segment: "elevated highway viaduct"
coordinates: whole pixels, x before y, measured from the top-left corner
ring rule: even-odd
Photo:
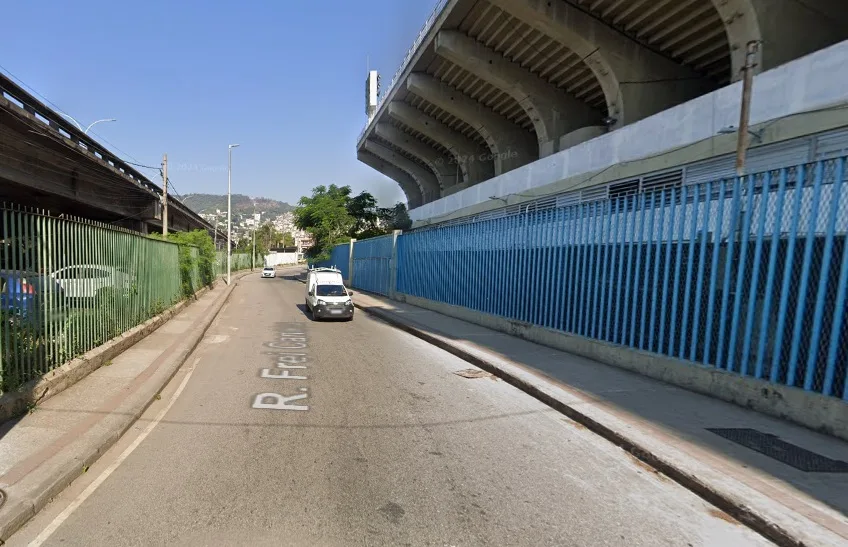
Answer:
[[[0,202],[8,202],[67,215],[104,222],[145,233],[162,231],[162,188],[94,140],[4,75],[0,74]],[[213,236],[215,228],[178,200],[169,194],[169,231],[207,230]],[[227,236],[219,231],[219,241],[225,240]]]

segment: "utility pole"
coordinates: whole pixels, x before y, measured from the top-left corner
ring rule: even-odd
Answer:
[[[231,239],[232,234],[231,221],[231,182],[232,148],[240,146],[237,144],[230,144],[228,147],[228,181],[227,204],[227,285],[231,285],[231,252],[232,248]]]
[[[163,154],[163,212],[162,216],[163,222],[163,236],[167,238],[168,234],[168,204],[167,200],[168,182],[167,159],[167,154]]]
[[[255,269],[255,256],[256,228],[257,221],[256,212],[256,205],[254,200],[253,205],[253,238],[252,253],[252,257],[251,270]]]
[[[738,136],[736,166],[736,170],[737,176],[744,176],[745,170],[746,155],[750,140],[749,123],[752,88],[756,56],[759,46],[758,41],[750,41],[747,45],[746,58],[745,65],[743,69],[743,90],[740,111],[740,120],[738,128]]]

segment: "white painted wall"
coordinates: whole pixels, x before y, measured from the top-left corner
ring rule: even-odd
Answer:
[[[724,127],[738,125],[741,91],[741,81],[721,89],[573,147],[412,210],[409,216],[415,221],[435,219],[460,209],[488,201],[491,196],[503,197],[625,162],[647,158],[713,137]],[[751,124],[758,124],[800,113],[848,103],[848,40],[768,71],[755,77],[752,97]]]
[[[264,266],[293,265],[297,264],[299,255],[298,253],[281,253],[274,252],[267,254],[264,258]]]
[[[733,183],[727,185],[723,200],[714,195],[705,205],[703,194],[699,199],[696,216],[694,203],[650,207],[650,198],[646,199],[644,215],[640,209],[617,212],[609,202],[603,202],[513,216],[447,228],[453,235],[443,236],[427,231],[421,232],[421,237],[439,237],[438,248],[443,251],[466,250],[506,250],[520,248],[544,248],[600,242],[673,241],[692,239],[694,221],[694,240],[701,240],[705,224],[712,238],[724,239],[731,235],[733,226]],[[812,216],[815,188],[807,185],[800,192],[795,188],[785,188],[782,208],[778,210],[779,193],[776,189],[765,194],[752,194],[748,235],[751,240],[757,237],[761,224],[765,237],[771,237],[775,232],[788,237],[797,211],[796,237],[805,237],[811,232],[824,237],[832,223],[835,234],[842,235],[848,233],[848,180],[842,179],[838,199],[834,199],[834,184],[822,184],[819,191],[818,213]],[[747,209],[747,195],[740,184],[739,194],[742,211]],[[741,238],[744,223],[744,213],[740,211],[737,229]],[[469,230],[469,237],[464,236],[463,230]],[[718,184],[711,189],[718,193]],[[722,215],[717,214],[721,203]],[[688,195],[692,196],[691,186]]]

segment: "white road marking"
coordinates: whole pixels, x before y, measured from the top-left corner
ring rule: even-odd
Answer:
[[[284,361],[298,363],[310,361],[306,353],[295,353],[279,350],[275,351],[264,351],[260,353],[263,355],[273,355],[278,356],[278,361]]]
[[[307,398],[309,394],[295,395],[286,397],[275,393],[261,393],[255,397],[252,407],[258,409],[290,410],[303,411],[309,410],[309,407],[304,405],[290,405],[289,402]],[[274,399],[275,402],[264,402],[270,398]],[[301,388],[302,392],[306,388]]]
[[[206,338],[205,342],[212,344],[219,344],[229,340],[230,337],[227,335],[211,335]]]
[[[85,500],[93,494],[96,490],[129,456],[145,439],[165,416],[176,401],[186,386],[200,358],[199,356],[194,361],[177,389],[171,397],[166,407],[160,411],[154,419],[147,427],[120,455],[109,467],[105,470],[29,544],[30,547],[39,547],[62,525]]]
[[[267,342],[265,346],[275,349],[287,350],[294,349],[304,349],[308,346],[304,343],[300,342],[290,346],[281,345],[277,342]]]
[[[278,379],[284,379],[305,380],[308,378],[305,376],[301,376],[291,375],[288,370],[280,370],[281,374],[272,374],[272,371],[269,369],[262,369],[261,374],[261,378]]]

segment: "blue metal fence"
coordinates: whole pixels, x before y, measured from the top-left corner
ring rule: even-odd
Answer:
[[[353,287],[379,294],[388,295],[391,287],[391,269],[390,265],[393,248],[393,235],[387,235],[367,240],[356,241],[354,245],[353,268]]]
[[[350,243],[346,243],[335,246],[333,249],[329,260],[319,262],[311,263],[311,267],[336,267],[342,274],[343,279],[348,280],[349,278]]]
[[[402,234],[397,241],[397,291],[528,323],[707,365],[731,372],[847,399],[846,366],[848,359],[848,190],[845,157],[738,178],[651,192]],[[390,283],[391,235],[355,243],[354,285],[366,290],[387,295]]]

